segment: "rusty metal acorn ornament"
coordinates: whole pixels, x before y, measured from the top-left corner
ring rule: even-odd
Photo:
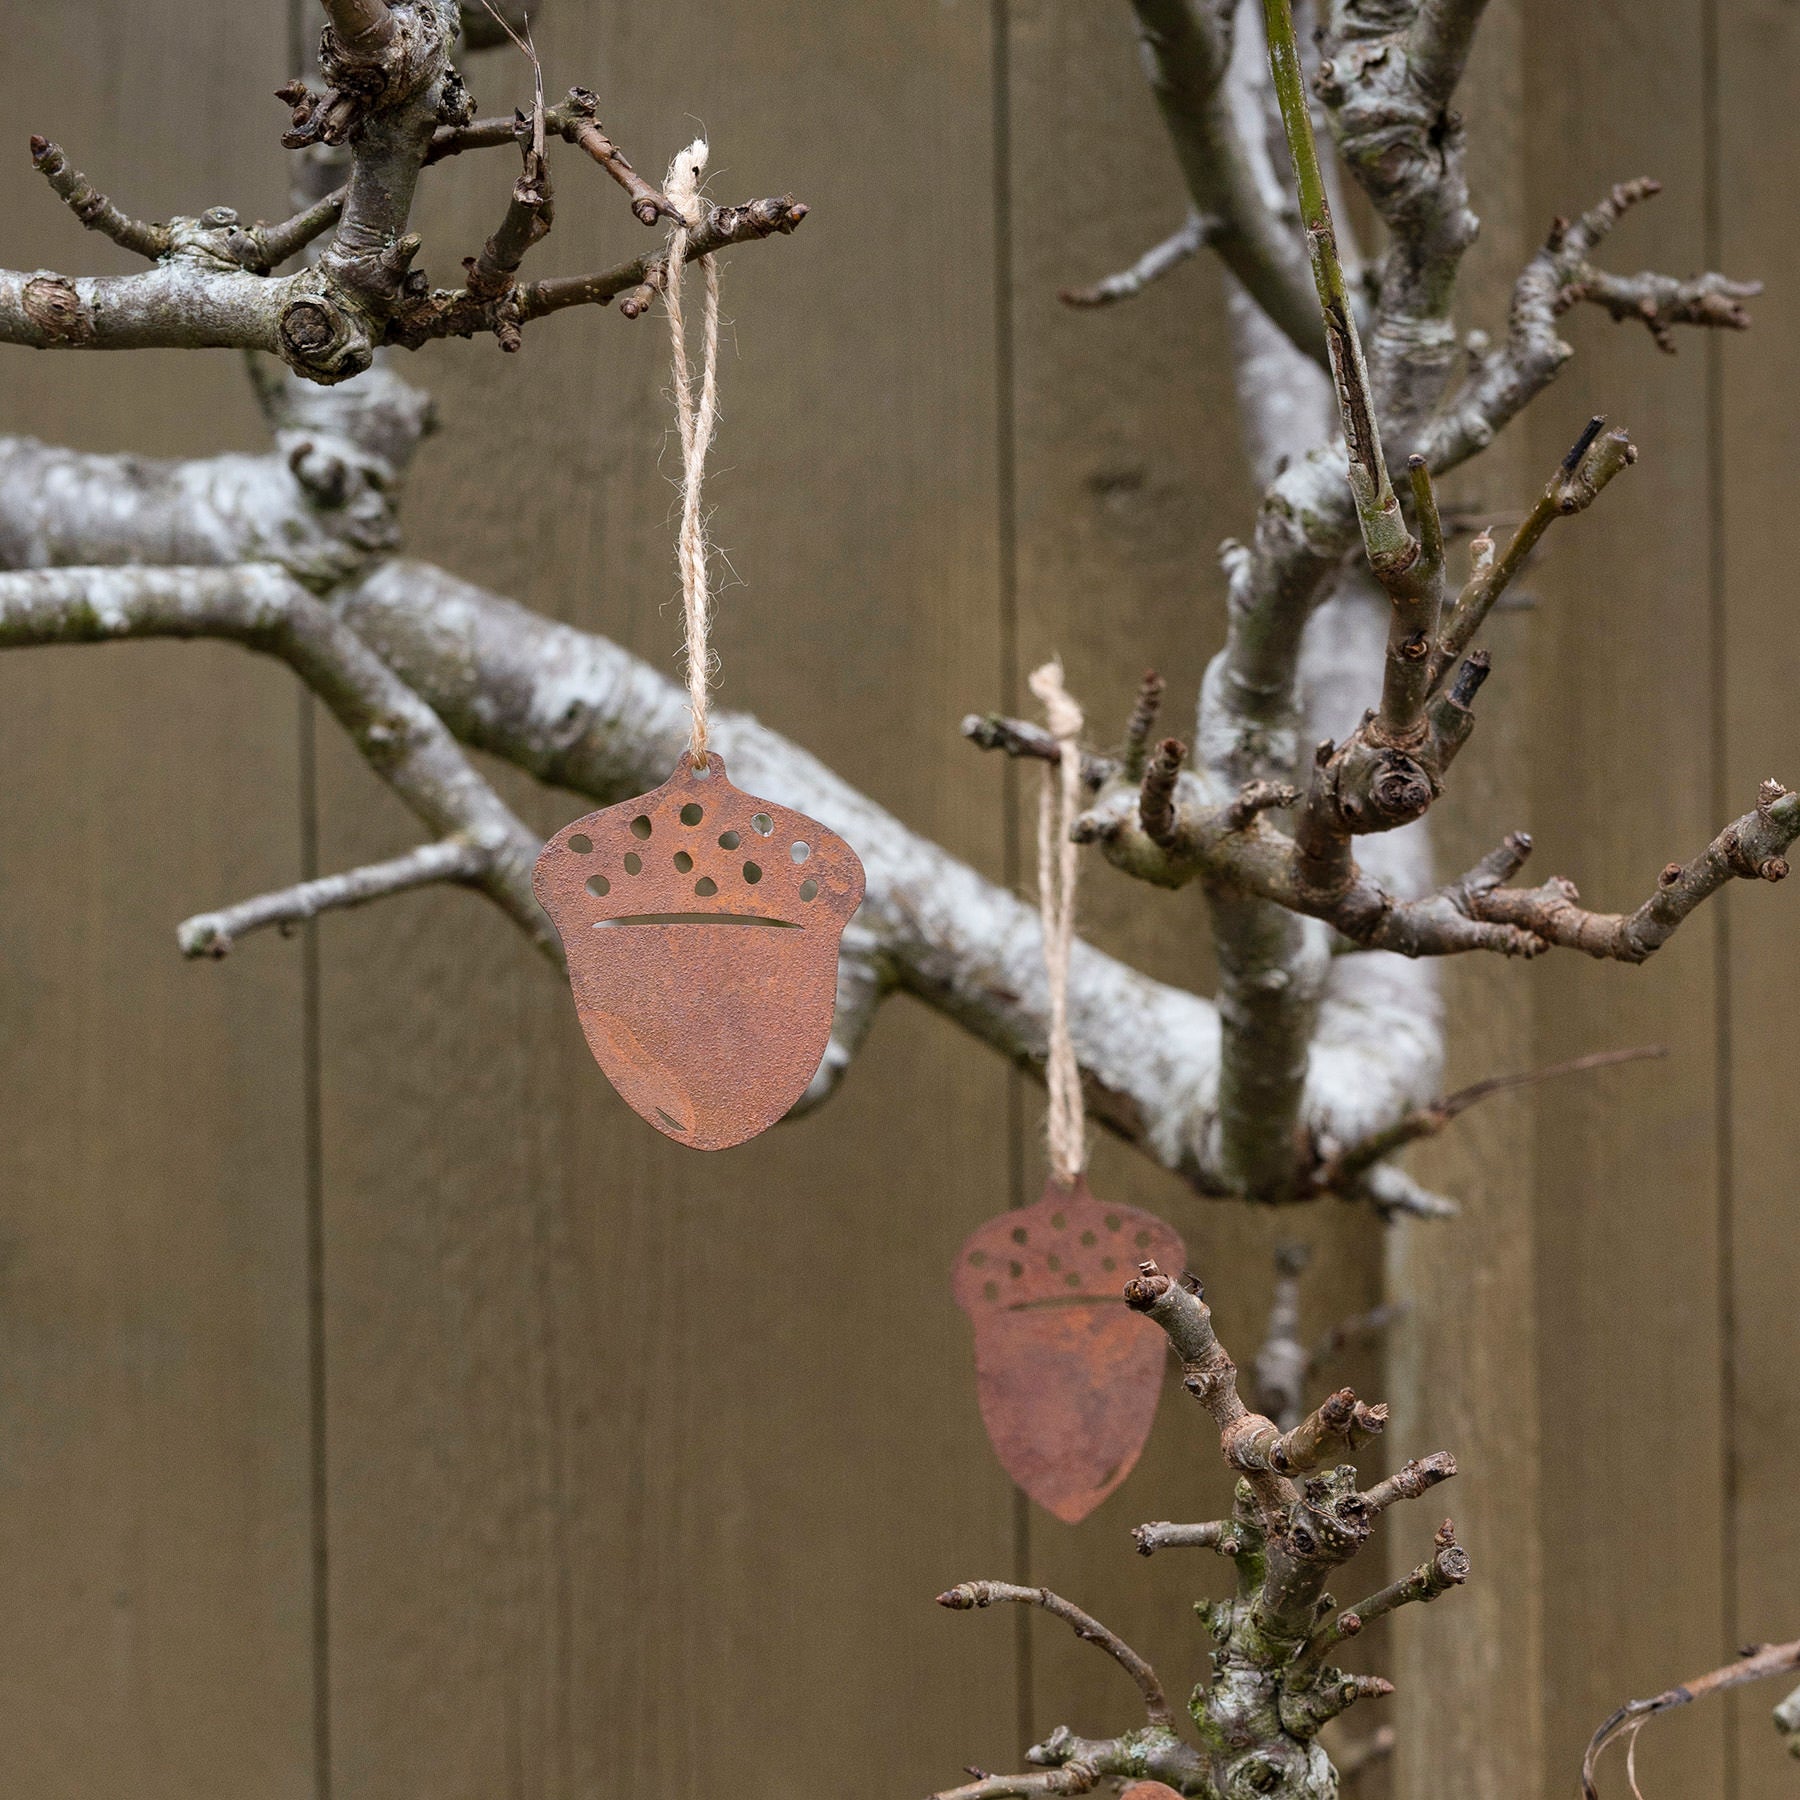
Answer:
[[[676,157],[664,188],[679,217],[667,250],[664,292],[670,321],[674,388],[683,458],[683,492],[679,538],[691,736],[674,774],[655,791],[578,818],[548,840],[534,867],[534,891],[562,938],[579,1021],[593,1055],[624,1100],[666,1136],[697,1149],[718,1150],[743,1142],[785,1116],[820,1067],[834,1018],[839,942],[864,893],[864,871],[851,846],[819,822],[733,787],[721,756],[708,751],[708,550],[700,504],[701,477],[716,415],[718,273],[710,256],[697,258],[705,279],[702,373],[697,388],[690,376],[680,298],[689,230],[701,221],[698,185],[708,146],[700,139]]]
[[[833,1021],[839,943],[865,891],[862,865],[844,839],[804,815],[745,793],[728,782],[722,757],[711,753],[700,770],[685,756],[670,779],[652,793],[585,815],[548,841],[534,869],[534,891],[563,939],[578,1016],[590,1049],[617,1091],[647,1121],[676,1141],[701,1149],[730,1148],[767,1128],[789,1112],[819,1068]]]
[[[1186,1249],[1173,1227],[1146,1210],[1099,1202],[1088,1189],[1080,1076],[1069,1019],[1068,974],[1072,955],[1076,858],[1070,831],[1079,808],[1081,711],[1064,690],[1060,667],[1052,662],[1029,677],[1060,747],[1058,762],[1046,767],[1039,821],[1039,890],[1049,1004],[1048,1061],[1050,1179],[1036,1204],[1002,1213],[975,1229],[959,1250],[951,1288],[973,1327],[978,1399],[985,1427],[1002,1466],[1027,1496],[1066,1523],[1078,1523],[1126,1479],[1148,1439],[1163,1387],[1167,1347],[1159,1329],[1123,1304],[1121,1287],[1136,1263],[1150,1257],[1176,1270],[1186,1266]]]

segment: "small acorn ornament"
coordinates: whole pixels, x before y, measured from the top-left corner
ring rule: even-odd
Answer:
[[[1143,1209],[1102,1204],[1085,1182],[1085,1121],[1068,1005],[1077,862],[1070,831],[1079,808],[1081,711],[1064,689],[1060,666],[1051,662],[1029,677],[1060,748],[1057,764],[1046,768],[1039,822],[1039,892],[1049,1004],[1048,1057],[1050,1179],[1036,1204],[1002,1213],[978,1227],[962,1245],[953,1274],[953,1295],[973,1326],[978,1399],[989,1438],[1004,1469],[1028,1496],[1064,1522],[1078,1523],[1126,1479],[1148,1439],[1163,1387],[1167,1341],[1155,1324],[1124,1306],[1122,1289],[1136,1263],[1150,1258],[1175,1269],[1186,1267],[1186,1248],[1172,1226]]]
[[[675,1141],[709,1151],[741,1143],[782,1118],[799,1098],[820,1066],[834,1015],[838,944],[865,891],[863,866],[844,839],[805,815],[745,793],[727,780],[723,759],[714,752],[699,769],[684,755],[670,779],[652,793],[577,818],[548,841],[533,871],[534,890],[564,943],[577,1013],[589,1047],[616,1090],[646,1120]]]
[[[1066,1523],[1078,1523],[1125,1480],[1146,1443],[1161,1396],[1167,1351],[1162,1331],[1124,1305],[1120,1293],[1138,1261],[1153,1257],[1165,1267],[1183,1268],[1186,1251],[1175,1229],[1142,1208],[1102,1205],[1079,1176],[1067,1187],[1052,1176],[1038,1202],[987,1220],[962,1246],[953,1280],[954,1298],[973,1326],[978,1396],[984,1424],[1002,1466],[1029,1497]]]

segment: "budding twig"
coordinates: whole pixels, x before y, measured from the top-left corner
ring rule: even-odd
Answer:
[[[1174,842],[1178,824],[1174,797],[1187,747],[1175,738],[1165,738],[1157,747],[1144,772],[1138,803],[1139,820],[1145,833],[1156,845],[1167,848]]]
[[[33,163],[86,228],[99,231],[126,250],[155,261],[168,251],[172,239],[167,225],[147,223],[131,218],[91,185],[83,174],[75,169],[59,146],[42,136],[33,135],[29,141]]]

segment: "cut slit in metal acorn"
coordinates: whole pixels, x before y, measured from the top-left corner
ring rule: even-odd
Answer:
[[[1036,1204],[1003,1213],[980,1226],[961,1246],[953,1278],[954,1297],[974,1327],[979,1404],[988,1434],[1003,1468],[1029,1497],[1064,1522],[1078,1523],[1125,1480],[1146,1443],[1159,1403],[1167,1355],[1166,1338],[1157,1325],[1126,1307],[1121,1290],[1138,1262],[1152,1257],[1168,1268],[1186,1267],[1186,1249],[1173,1227],[1144,1209],[1098,1202],[1079,1175],[1071,1188],[1051,1179]]]
[[[728,1148],[761,1132],[791,1110],[820,1067],[834,1016],[839,942],[864,893],[864,870],[850,845],[816,821],[743,792],[727,781],[723,759],[713,753],[702,772],[685,755],[669,780],[651,793],[578,818],[546,842],[533,870],[534,891],[563,940],[577,1012],[590,1049],[616,1090],[643,1118],[675,1141],[700,1149]]]

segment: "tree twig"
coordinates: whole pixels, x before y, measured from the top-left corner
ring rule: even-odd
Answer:
[[[183,956],[221,958],[245,935],[274,925],[284,932],[327,911],[350,908],[426,885],[447,882],[473,882],[482,874],[486,859],[474,845],[454,838],[418,847],[392,860],[303,882],[186,920],[177,929],[177,942]]]
[[[1154,245],[1128,267],[1087,286],[1063,288],[1058,299],[1072,307],[1086,309],[1106,307],[1139,295],[1155,282],[1183,264],[1219,235],[1221,227],[1218,220],[1191,209],[1183,225],[1167,238]]]
[[[41,136],[31,136],[30,149],[34,165],[85,227],[98,231],[127,250],[154,261],[168,252],[171,240],[167,225],[145,223],[128,216],[90,184],[85,176],[74,168],[58,145]]]
[[[500,905],[558,967],[561,947],[531,892],[530,874],[540,843],[479,775],[438,717],[342,619],[276,567],[250,564],[232,568],[32,570],[0,574],[0,648],[152,638],[210,636],[235,641],[288,662],[335,714],[367,761],[419,818],[445,838],[456,838],[480,863],[462,877]]]
[[[1634,1740],[1640,1728],[1654,1716],[1719,1692],[1800,1669],[1800,1639],[1789,1643],[1758,1647],[1735,1662],[1690,1679],[1651,1698],[1630,1701],[1621,1706],[1594,1732],[1583,1758],[1581,1782],[1584,1800],[1598,1800],[1597,1769],[1600,1757],[1608,1747],[1622,1736]]]
[[[1137,1686],[1143,1698],[1148,1720],[1155,1725],[1173,1726],[1174,1715],[1159,1677],[1149,1663],[1111,1630],[1050,1589],[998,1582],[978,1581],[960,1584],[937,1596],[937,1604],[953,1610],[984,1608],[998,1601],[1035,1606],[1068,1624],[1082,1641],[1092,1643],[1119,1664]]]

